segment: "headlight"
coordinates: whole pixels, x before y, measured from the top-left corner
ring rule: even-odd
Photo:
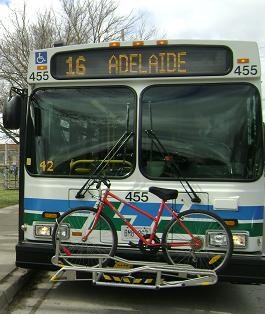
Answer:
[[[61,225],[60,228],[60,239],[63,240],[69,239],[70,235],[70,229],[68,225]]]
[[[225,234],[221,232],[215,231],[209,231],[208,234],[208,245],[211,247],[223,247],[227,245],[227,239]],[[245,232],[241,232],[243,233],[232,233],[233,243],[235,248],[246,248],[248,243],[248,234]]]
[[[227,238],[225,234],[221,232],[216,231],[212,231],[208,232],[208,245],[212,247],[225,247],[227,244]]]
[[[232,234],[233,238],[234,247],[237,248],[245,248],[247,247],[248,239],[248,235],[245,233],[234,233]]]
[[[45,238],[49,237],[50,238],[52,234],[52,226],[54,225],[50,224],[36,224],[34,230],[35,236],[38,237],[47,237]]]
[[[38,238],[42,238],[51,239],[53,231],[54,225],[53,223],[36,223],[34,226],[34,236]],[[70,235],[70,229],[68,225],[67,224],[60,226],[60,231],[61,239],[64,240],[68,239]]]

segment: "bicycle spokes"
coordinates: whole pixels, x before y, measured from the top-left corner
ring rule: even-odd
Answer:
[[[177,220],[172,220],[167,227],[163,235],[162,241],[162,245],[164,256],[170,264],[186,264],[191,265],[196,268],[213,270],[217,271],[224,267],[232,253],[232,238],[231,233],[221,219],[212,213],[205,211],[190,210],[180,214],[179,218],[181,222]]]
[[[117,242],[117,237],[116,232],[109,218],[102,215],[97,217],[95,208],[83,208],[74,210],[60,220],[56,231],[57,245],[59,249],[59,258],[66,264],[72,266],[92,266],[99,263],[98,255],[106,255],[106,261],[108,256],[112,256],[116,250]],[[63,236],[61,231],[65,225],[69,226],[70,232],[68,236]],[[95,222],[95,217],[97,218]]]

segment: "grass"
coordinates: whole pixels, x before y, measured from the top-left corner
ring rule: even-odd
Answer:
[[[15,174],[8,172],[6,172],[6,168],[0,166],[0,208],[3,208],[9,206],[14,205],[19,203],[19,190],[14,187],[19,187],[18,186],[18,178],[13,175]],[[6,186],[11,187],[10,189],[5,188]],[[12,187],[13,187],[15,188],[13,190]]]
[[[3,185],[0,185],[0,208],[1,208],[13,205],[18,204],[19,200],[19,194],[18,190],[8,190],[3,188]]]

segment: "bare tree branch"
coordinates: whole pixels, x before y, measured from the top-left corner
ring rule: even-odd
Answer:
[[[61,10],[57,13],[51,9],[37,14],[34,20],[29,19],[25,2],[21,10],[10,8],[10,15],[9,22],[5,25],[3,21],[0,21],[0,29],[2,36],[0,40],[0,82],[3,81],[5,86],[12,85],[19,88],[27,88],[27,77],[28,59],[30,51],[36,49],[40,49],[52,46],[55,41],[62,40],[66,45],[75,44],[90,43],[115,40],[123,40],[124,34],[127,39],[149,39],[157,33],[155,27],[146,22],[145,13],[137,14],[131,13],[127,15],[123,15],[119,14],[119,3],[113,0],[60,0],[61,6]],[[0,107],[8,96],[5,88],[2,88],[2,92],[0,96]],[[0,130],[5,133],[14,140],[17,136],[8,130],[4,130],[3,126],[0,123]]]

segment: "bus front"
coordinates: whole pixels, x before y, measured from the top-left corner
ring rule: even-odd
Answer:
[[[260,67],[257,45],[252,42],[200,41],[140,41],[60,47],[35,51],[30,55],[28,75],[28,99],[24,98],[20,127],[21,135],[20,208],[19,233],[16,262],[19,267],[50,267],[50,259],[53,254],[51,238],[55,217],[72,208],[85,205],[94,206],[96,201],[87,194],[84,199],[75,199],[76,193],[102,162],[106,164],[103,171],[112,182],[112,189],[123,198],[135,203],[151,213],[156,211],[160,199],[148,192],[148,187],[153,185],[179,190],[179,196],[175,203],[176,209],[180,211],[192,208],[199,208],[213,211],[224,219],[231,229],[234,241],[234,252],[232,261],[220,278],[233,282],[265,283],[264,250],[264,209],[263,142]],[[114,214],[110,214],[118,232],[121,251],[127,251],[128,241],[137,241],[134,234],[129,231]],[[151,222],[116,203],[120,211],[143,233],[149,233]],[[111,159],[105,159],[122,136],[128,133],[134,134],[120,146]],[[170,217],[165,215],[159,227],[160,235]]]

